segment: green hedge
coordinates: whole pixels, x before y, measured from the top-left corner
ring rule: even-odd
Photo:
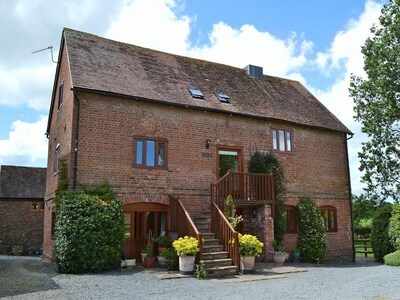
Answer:
[[[120,263],[123,244],[124,229],[123,224],[122,203],[109,193],[101,199],[94,191],[91,195],[84,192],[70,191],[66,191],[62,193],[56,224],[54,254],[58,271],[62,273],[70,273],[99,272],[116,268]]]
[[[400,204],[394,204],[392,208],[392,215],[390,220],[389,227],[388,231],[389,237],[394,247],[398,250],[400,250]]]
[[[298,245],[301,255],[301,260],[306,262],[319,263],[323,261],[325,257],[326,247],[326,237],[323,220],[320,210],[312,200],[308,197],[302,197],[299,202],[297,207],[298,209],[298,220],[299,230]]]
[[[394,247],[390,240],[388,233],[389,224],[391,216],[392,209],[392,205],[386,204],[382,206],[375,212],[372,223],[371,237],[371,241],[375,259],[379,262],[383,262],[384,256],[395,251]]]
[[[400,250],[398,250],[394,252],[386,255],[384,257],[384,262],[386,265],[395,266],[400,266]]]

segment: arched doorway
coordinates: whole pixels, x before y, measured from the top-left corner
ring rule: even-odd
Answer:
[[[140,254],[142,249],[147,245],[149,232],[151,232],[155,238],[161,235],[168,235],[169,229],[169,206],[157,203],[135,203],[133,204],[128,204],[123,206],[124,216],[125,235],[124,252],[126,258],[134,258],[139,261],[141,258]]]

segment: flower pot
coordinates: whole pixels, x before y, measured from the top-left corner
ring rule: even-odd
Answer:
[[[286,253],[274,253],[273,255],[273,259],[274,263],[281,265],[282,265],[287,258],[288,258],[288,254]]]
[[[255,258],[255,256],[240,256],[240,267],[241,273],[246,274],[254,272]]]
[[[132,267],[136,266],[136,259],[127,259],[123,262],[125,262],[125,266],[128,267]]]
[[[146,257],[146,253],[141,253],[141,262],[144,263]]]
[[[165,266],[166,265],[166,261],[165,257],[161,256],[157,256],[158,263],[162,266]]]
[[[179,269],[181,274],[184,275],[192,275],[194,272],[194,268],[195,256],[179,256]]]
[[[292,255],[292,262],[297,263],[301,262],[300,261],[300,252],[293,252]]]
[[[154,268],[156,263],[156,258],[154,257],[145,257],[144,262],[144,267],[147,268]]]

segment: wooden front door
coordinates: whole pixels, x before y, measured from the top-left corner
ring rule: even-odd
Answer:
[[[168,235],[168,228],[169,208],[168,206],[156,203],[139,203],[135,204],[124,205],[124,216],[125,234],[124,253],[127,258],[134,258],[140,261],[142,249],[144,249],[148,242],[149,235],[152,235],[156,239],[159,235]],[[153,243],[153,254],[155,255],[157,251],[155,248],[155,243]]]

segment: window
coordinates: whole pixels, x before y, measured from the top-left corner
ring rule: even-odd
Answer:
[[[286,215],[286,222],[287,226],[286,233],[297,233],[298,230],[297,219],[296,207],[294,206],[288,206],[290,205],[284,207],[284,208]]]
[[[55,147],[54,162],[53,171],[54,173],[58,173],[59,165],[59,158],[60,144],[57,144],[56,149]]]
[[[60,109],[63,103],[64,85],[64,79],[59,87],[59,91],[58,106],[58,110]]]
[[[324,206],[320,208],[321,212],[324,222],[325,231],[328,232],[336,232],[337,230],[337,211],[335,207],[329,206]]]
[[[29,207],[30,211],[39,212],[45,211],[44,210],[44,202],[42,201],[32,201],[29,203]]]
[[[198,89],[190,88],[188,89],[192,97],[198,99],[204,99],[204,94]]]
[[[215,93],[215,94],[220,102],[227,104],[230,104],[230,99],[232,98],[224,93]]]
[[[272,144],[273,150],[283,152],[292,152],[292,132],[290,131],[285,130],[281,129],[273,129],[272,132]]]
[[[163,140],[158,140],[139,138],[134,138],[134,165],[139,166],[151,168],[167,168],[167,142]]]

